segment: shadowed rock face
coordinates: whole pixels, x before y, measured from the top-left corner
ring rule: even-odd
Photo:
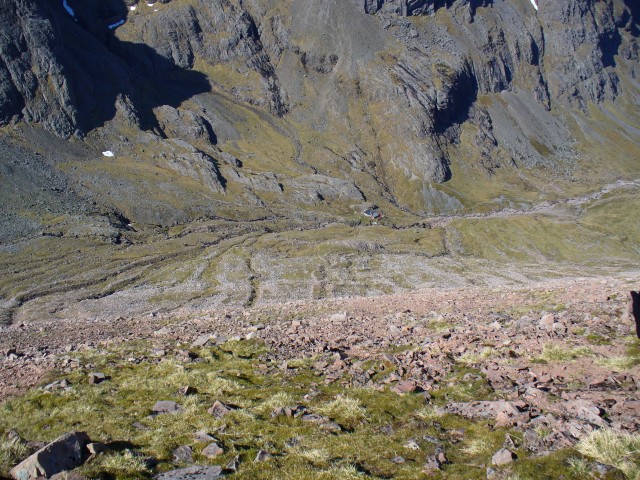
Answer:
[[[33,122],[63,138],[90,133],[110,122],[120,129],[152,130],[163,136],[218,144],[217,127],[236,135],[232,118],[217,126],[200,111],[189,111],[184,102],[212,90],[227,95],[240,105],[251,106],[276,121],[282,117],[299,130],[327,133],[340,148],[361,149],[363,162],[351,162],[353,169],[376,177],[395,200],[419,211],[429,204],[429,184],[451,180],[452,148],[466,141],[474,160],[490,174],[504,166],[540,164],[571,143],[555,114],[565,107],[585,111],[589,105],[618,101],[624,80],[637,89],[638,41],[638,7],[630,0],[540,2],[537,11],[528,0],[353,0],[344,3],[325,0],[199,0],[158,2],[159,9],[133,0],[68,0],[73,18],[58,0],[2,0],[0,23],[0,123]],[[501,96],[492,108],[480,104],[479,97]],[[545,154],[521,138],[535,137]],[[475,133],[463,138],[463,125]]]
[[[631,291],[630,293],[631,299],[629,303],[629,314],[631,318],[635,323],[637,337],[640,338],[640,292]]]

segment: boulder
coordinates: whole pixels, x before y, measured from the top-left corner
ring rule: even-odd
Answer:
[[[82,465],[87,457],[86,445],[92,442],[85,432],[70,432],[56,439],[30,456],[11,470],[10,473],[13,478],[17,480],[34,480],[41,477],[49,478],[61,472],[72,470]]]

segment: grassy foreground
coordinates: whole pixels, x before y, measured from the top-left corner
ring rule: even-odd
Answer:
[[[443,386],[430,395],[396,393],[390,389],[349,388],[347,379],[340,385],[313,371],[314,358],[291,360],[285,365],[273,358],[260,341],[231,341],[216,347],[191,350],[194,361],[184,361],[184,352],[153,353],[147,342],[133,342],[103,351],[88,350],[73,356],[79,366],[68,374],[55,377],[69,381],[69,388],[34,390],[24,396],[7,401],[0,408],[0,473],[7,473],[11,466],[26,456],[28,450],[21,442],[7,439],[6,433],[14,429],[23,439],[49,441],[70,430],[85,430],[93,440],[108,444],[111,450],[95,457],[78,470],[91,479],[149,479],[155,473],[184,465],[174,459],[173,450],[182,445],[192,447],[194,463],[226,466],[238,456],[239,464],[236,472],[229,472],[229,478],[255,479],[442,478],[486,479],[492,455],[501,448],[508,433],[518,446],[521,432],[493,427],[488,421],[471,421],[458,416],[437,414],[436,407],[451,401],[491,399],[494,394],[481,376],[471,382],[461,380],[466,373],[479,373],[463,363],[457,364]],[[591,459],[574,450],[562,450],[536,459],[521,448],[515,448],[519,460],[506,467],[497,467],[499,478],[524,479],[562,478],[584,479]],[[621,469],[610,471],[603,478],[638,478],[637,436],[621,439],[614,435],[582,442],[578,451]],[[180,413],[151,416],[152,406],[159,400],[174,400],[185,409]],[[444,451],[447,461],[435,472],[424,472],[427,457]],[[369,360],[361,367],[379,379],[386,375],[384,360]],[[220,418],[206,412],[216,400],[235,407]],[[202,450],[214,440],[225,452],[211,460],[202,454]],[[95,386],[88,383],[87,372],[104,372],[109,379]],[[264,462],[254,461],[260,449],[272,455]],[[198,431],[214,437],[206,442],[196,439]],[[178,390],[189,385],[194,393],[184,396]],[[320,420],[303,416],[312,414],[326,417]],[[603,444],[616,446],[605,454]],[[295,412],[290,417],[285,413],[287,407]],[[148,459],[158,461],[154,468]]]

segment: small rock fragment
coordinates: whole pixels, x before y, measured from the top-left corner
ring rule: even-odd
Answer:
[[[152,413],[155,415],[165,414],[172,413],[179,413],[184,411],[183,407],[175,402],[171,401],[158,401],[152,408]]]
[[[217,443],[213,442],[203,449],[201,453],[208,458],[214,458],[224,453],[224,450]]]
[[[218,418],[222,418],[236,408],[230,405],[225,404],[217,400],[216,400],[212,406],[206,412]]]
[[[86,445],[86,447],[90,454],[97,454],[102,453],[108,450],[108,448],[105,444],[97,442],[92,442]]]
[[[193,452],[191,447],[184,445],[182,445],[173,450],[172,455],[173,453],[173,460],[177,462],[188,463],[193,463]]]
[[[254,460],[254,462],[264,462],[270,460],[272,457],[272,455],[266,451],[261,449],[262,450],[259,450]]]
[[[505,448],[502,448],[495,453],[492,458],[492,464],[496,466],[501,466],[506,465],[513,462],[518,457],[515,453]]]
[[[98,372],[88,373],[88,380],[89,384],[98,384],[106,380],[106,375],[103,373]]]

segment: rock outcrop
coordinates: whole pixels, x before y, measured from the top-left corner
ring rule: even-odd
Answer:
[[[100,138],[140,129],[194,143],[215,144],[238,140],[243,119],[230,112],[231,104],[257,115],[294,144],[297,173],[309,174],[308,153],[297,137],[300,132],[317,131],[327,135],[322,145],[343,161],[355,145],[367,160],[339,173],[340,180],[350,181],[354,171],[368,174],[390,200],[416,213],[432,209],[433,185],[452,179],[452,159],[465,155],[464,161],[493,176],[497,169],[543,164],[554,172],[563,170],[558,164],[575,155],[570,130],[561,114],[565,107],[586,114],[590,106],[614,102],[638,86],[638,8],[626,0],[546,2],[471,0],[357,0],[342,2],[299,0],[277,2],[228,0],[142,3],[131,0],[69,1],[73,16],[57,1],[7,0],[3,4],[0,44],[0,123],[23,122],[39,124],[60,137],[82,136],[106,127]],[[318,187],[299,197],[305,203]],[[263,202],[255,192],[243,194]],[[233,151],[240,159],[244,145]],[[344,199],[355,200],[358,195],[348,194]],[[247,177],[233,172],[231,178]]]

